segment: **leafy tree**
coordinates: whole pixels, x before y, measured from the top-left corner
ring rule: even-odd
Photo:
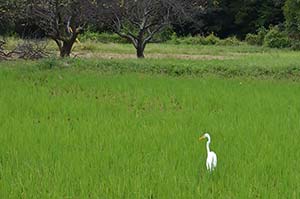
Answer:
[[[300,39],[300,0],[287,0],[284,7],[284,13],[286,20],[286,26],[287,30],[293,38],[298,39]]]
[[[212,1],[208,1],[207,8],[202,12],[198,11],[194,13],[192,21],[187,20],[180,24],[176,22],[172,22],[175,28],[175,31],[181,35],[187,35],[189,34],[194,35],[199,34],[203,35],[207,35],[213,32],[218,36],[222,38],[234,35],[238,36],[240,38],[244,38],[247,33],[255,33],[260,27],[264,27],[268,28],[271,24],[276,25],[284,22],[284,18],[282,8],[284,4],[285,0],[252,0],[248,1],[242,0],[222,0],[214,1],[210,0]]]
[[[263,1],[259,0],[243,1],[245,0],[230,1],[228,0],[228,6],[230,10],[230,15],[234,16],[234,20],[233,22],[234,26],[232,31],[236,34],[242,37],[248,33],[255,33],[258,28],[263,27],[268,27],[271,25],[277,25],[284,22],[282,7],[284,4],[284,0],[265,0]]]

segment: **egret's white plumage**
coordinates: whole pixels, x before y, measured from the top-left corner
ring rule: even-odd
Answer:
[[[217,156],[215,152],[211,151],[210,150],[209,146],[211,141],[210,135],[207,133],[204,134],[204,135],[199,138],[199,140],[205,139],[206,138],[208,139],[206,145],[207,153],[207,157],[206,164],[207,170],[211,172],[212,171],[216,168],[217,164]]]

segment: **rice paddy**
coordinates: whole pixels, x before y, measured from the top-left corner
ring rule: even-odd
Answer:
[[[287,79],[262,79],[241,77],[227,78],[216,76],[175,76],[137,72],[119,73],[104,73],[92,66],[81,69],[77,67],[42,69],[35,67],[26,67],[37,63],[3,62],[0,70],[0,198],[147,198],[151,199],[160,198],[300,198],[299,146],[300,128],[300,82]],[[205,166],[206,155],[205,142],[199,142],[198,138],[204,132],[210,132],[212,138],[211,149],[218,154],[218,167],[212,174],[208,173]],[[117,61],[128,65],[128,60]],[[146,59],[142,64],[148,64]]]

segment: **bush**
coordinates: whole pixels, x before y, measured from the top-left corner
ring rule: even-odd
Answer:
[[[245,40],[247,44],[252,45],[261,45],[260,39],[258,35],[249,33],[248,35],[247,33]]]
[[[268,30],[266,28],[262,27],[258,29],[257,34],[252,34],[250,33],[246,35],[245,41],[250,45],[256,45],[260,46],[263,45],[264,41],[264,39],[266,35],[268,32]]]
[[[220,40],[220,38],[218,38],[218,37],[213,34],[215,33],[212,33],[206,37],[205,38],[205,42],[209,45],[213,45],[217,44]]]
[[[264,46],[272,48],[286,48],[291,46],[291,42],[287,34],[283,32],[280,31],[278,27],[274,27],[269,30],[264,39]]]

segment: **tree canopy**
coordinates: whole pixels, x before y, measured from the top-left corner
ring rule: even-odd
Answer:
[[[284,7],[284,12],[286,20],[286,25],[287,29],[291,35],[293,37],[299,39],[300,37],[300,1],[298,0],[287,0]]]

